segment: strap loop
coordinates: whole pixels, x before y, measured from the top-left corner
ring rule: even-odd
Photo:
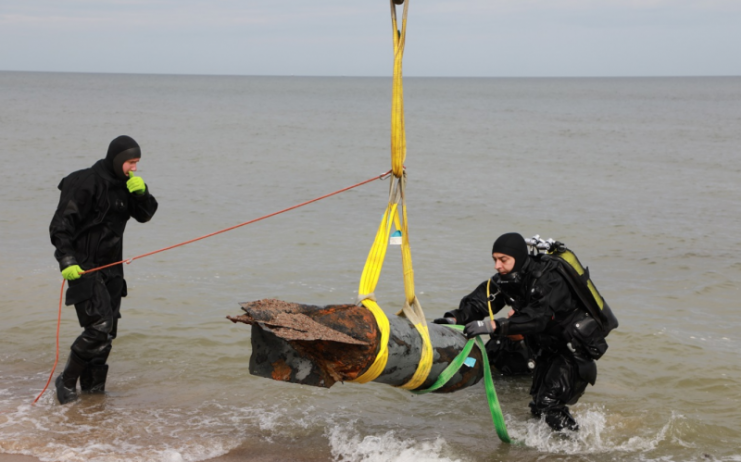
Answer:
[[[374,293],[370,292],[372,293],[366,294],[360,294],[357,296],[357,300],[356,305],[361,306],[366,299],[369,300],[376,302],[377,301]]]
[[[496,432],[501,441],[505,443],[510,443],[512,442],[509,436],[494,385],[485,345],[480,336],[478,336],[474,339],[469,339],[461,352],[448,366],[439,376],[437,380],[428,389],[413,391],[416,394],[424,394],[435,391],[445,385],[458,371],[468,357],[472,349],[474,342],[481,352],[482,356],[485,387],[490,412]],[[465,327],[460,325],[446,325],[450,328],[461,331]]]

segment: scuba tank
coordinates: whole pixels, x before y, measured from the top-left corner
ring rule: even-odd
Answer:
[[[618,321],[611,309],[599,292],[590,278],[588,268],[584,267],[574,253],[562,243],[553,239],[543,240],[537,235],[532,238],[525,240],[533,255],[537,255],[543,261],[557,261],[557,270],[569,284],[581,302],[586,311],[583,316],[579,316],[565,331],[566,340],[573,351],[577,345],[583,347],[592,359],[599,359],[608,348],[605,339],[612,330],[618,327]]]

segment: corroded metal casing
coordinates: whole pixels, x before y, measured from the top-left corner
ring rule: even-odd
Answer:
[[[291,303],[269,299],[240,304],[246,315],[229,317],[232,321],[252,324],[252,352],[249,369],[253,375],[289,382],[330,388],[334,383],[352,380],[362,375],[372,364],[379,350],[380,332],[373,316],[365,307],[354,305],[332,305],[324,307]],[[409,381],[416,370],[422,349],[422,340],[418,331],[405,317],[390,316],[389,354],[386,367],[375,381],[399,387]],[[423,389],[432,385],[439,375],[462,350],[467,341],[460,332],[435,324],[428,324],[430,337],[434,352],[432,369],[427,379],[419,388]],[[469,355],[469,360],[438,392],[450,392],[472,385],[481,379],[483,372],[481,352],[475,347]]]

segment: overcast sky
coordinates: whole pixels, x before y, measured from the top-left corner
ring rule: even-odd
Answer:
[[[98,0],[0,0],[0,70],[188,74],[361,76],[390,76],[393,52],[388,0]],[[403,73],[408,76],[632,76],[741,75],[741,0],[411,0]]]

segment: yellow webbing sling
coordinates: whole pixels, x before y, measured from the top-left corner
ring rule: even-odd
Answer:
[[[385,314],[376,302],[373,294],[379,278],[388,245],[389,237],[392,224],[402,233],[402,243],[401,247],[404,278],[405,296],[404,308],[398,314],[407,317],[419,332],[423,342],[421,357],[416,371],[412,378],[400,388],[412,390],[422,385],[427,378],[432,367],[433,353],[426,321],[423,311],[414,291],[414,275],[411,256],[405,199],[406,178],[404,168],[406,153],[406,143],[404,123],[402,76],[402,61],[404,48],[409,0],[405,0],[401,30],[398,29],[394,0],[390,0],[395,55],[392,97],[391,132],[391,157],[393,178],[390,188],[389,200],[363,271],[359,288],[359,299],[363,305],[372,312],[381,331],[381,341],[379,351],[374,362],[370,368],[353,382],[365,383],[376,379],[384,370],[388,357],[389,322]],[[397,208],[401,201],[401,219]]]

